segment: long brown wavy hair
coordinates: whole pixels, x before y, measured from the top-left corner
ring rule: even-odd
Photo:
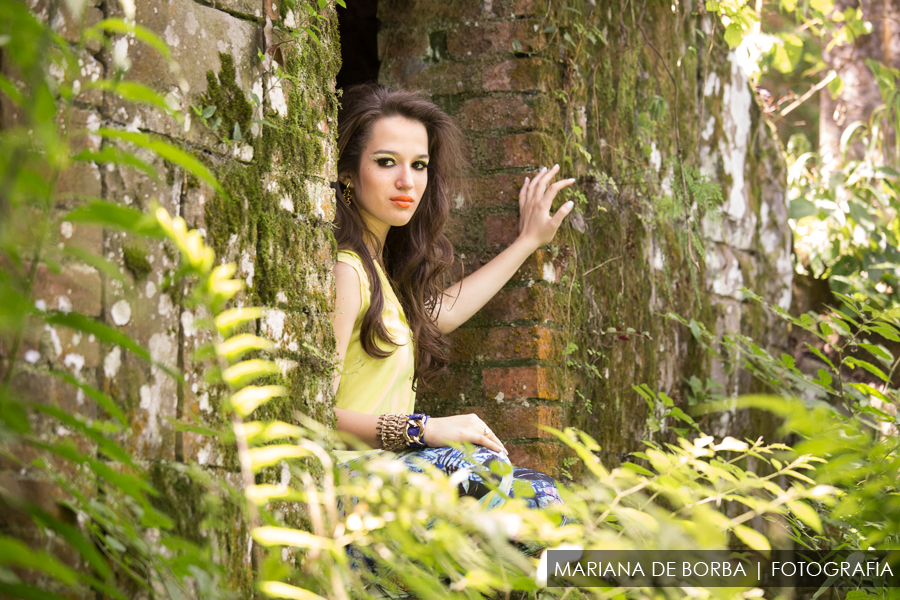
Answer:
[[[357,174],[361,165],[362,153],[371,136],[373,124],[381,118],[400,116],[424,124],[428,138],[428,182],[419,206],[408,225],[390,228],[382,249],[385,271],[401,303],[411,329],[415,350],[414,389],[427,389],[433,376],[445,368],[449,361],[444,334],[437,327],[434,317],[440,307],[445,275],[453,263],[453,247],[442,232],[449,219],[451,201],[463,192],[463,175],[468,166],[465,158],[463,137],[458,127],[444,111],[415,92],[395,90],[380,85],[367,84],[349,87],[344,91],[338,118],[338,171],[340,175]],[[356,251],[365,267],[371,290],[370,305],[363,318],[360,337],[363,348],[373,358],[384,358],[392,354],[397,345],[389,336],[381,316],[384,300],[381,283],[365,240],[378,241],[367,228],[354,203],[349,205],[342,198],[343,185],[337,184],[336,238],[339,249]],[[379,349],[376,340],[389,347],[394,346],[389,350]]]

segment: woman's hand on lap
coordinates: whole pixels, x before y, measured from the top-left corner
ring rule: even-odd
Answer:
[[[474,414],[466,414],[447,417],[430,417],[427,423],[425,441],[429,447],[442,447],[457,443],[473,443],[507,455],[508,453],[502,443],[481,418]]]
[[[519,231],[519,239],[527,241],[536,249],[552,240],[565,217],[573,210],[574,203],[570,201],[563,205],[552,217],[550,211],[552,203],[559,191],[574,183],[576,179],[567,179],[551,182],[559,170],[559,165],[555,165],[552,169],[540,171],[533,179],[527,178],[519,193],[519,208],[520,212]]]

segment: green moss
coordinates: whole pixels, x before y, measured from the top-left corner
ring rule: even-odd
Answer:
[[[284,331],[285,347],[275,356],[293,365],[286,376],[276,379],[291,390],[288,397],[271,400],[253,416],[262,420],[293,421],[295,409],[325,423],[333,420],[333,412],[324,392],[329,389],[332,367],[318,355],[334,344],[325,314],[329,308],[330,296],[325,276],[309,277],[337,254],[329,225],[319,220],[306,187],[311,183],[328,184],[320,179],[325,170],[336,125],[337,97],[330,87],[340,65],[335,18],[319,22],[321,45],[301,31],[290,44],[282,45],[281,88],[286,95],[287,113],[280,115],[269,112],[265,118],[273,125],[262,125],[258,137],[249,136],[250,103],[236,82],[234,64],[223,55],[220,73],[207,73],[209,88],[205,102],[218,105],[216,116],[222,115],[224,129],[230,133],[227,117],[240,124],[245,135],[242,141],[252,144],[255,156],[249,165],[232,161],[216,167],[225,192],[205,204],[208,239],[218,254],[240,262],[242,257],[252,256],[254,275],[248,301],[257,305],[285,307],[287,315]],[[281,207],[285,198],[294,206],[293,214]]]
[[[146,253],[143,249],[132,245],[128,245],[123,248],[123,258],[125,267],[131,272],[136,282],[144,280],[153,268],[147,258]]]
[[[221,67],[218,76],[211,71],[207,71],[207,91],[202,100],[204,106],[216,106],[216,111],[210,119],[214,122],[221,118],[221,123],[219,129],[228,139],[232,138],[236,123],[240,125],[240,130],[244,136],[248,132],[253,113],[253,108],[236,82],[236,72],[232,55],[225,53],[219,53]]]

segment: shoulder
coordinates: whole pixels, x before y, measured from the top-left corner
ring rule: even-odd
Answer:
[[[339,250],[337,257],[338,264],[345,264],[353,266],[362,266],[362,261],[358,254],[352,250]]]
[[[344,262],[339,262],[335,264],[335,306],[336,312],[355,315],[360,311],[363,302],[362,285],[359,273],[353,266]]]

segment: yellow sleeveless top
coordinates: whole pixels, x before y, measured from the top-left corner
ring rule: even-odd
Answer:
[[[390,356],[383,359],[376,359],[368,355],[363,348],[360,338],[362,320],[370,305],[370,287],[367,274],[359,256],[353,251],[339,251],[337,260],[354,268],[360,280],[361,308],[356,318],[343,365],[335,407],[368,414],[414,414],[415,394],[412,388],[415,356],[411,330],[401,305],[380,265],[376,261],[375,266],[380,279],[384,298],[382,318],[390,338],[398,345]],[[336,451],[338,461],[344,462],[369,453],[366,451]],[[390,351],[387,345],[380,343],[379,347]]]

